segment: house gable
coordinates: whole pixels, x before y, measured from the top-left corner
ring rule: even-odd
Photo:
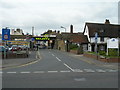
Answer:
[[[89,32],[88,27],[86,24],[84,30],[83,34],[87,36],[89,43],[90,41]]]

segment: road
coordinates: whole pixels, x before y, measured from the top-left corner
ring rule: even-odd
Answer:
[[[41,57],[38,61],[32,64],[24,65],[20,67],[5,69],[1,72],[2,74],[2,87],[5,88],[118,88],[118,72],[117,70],[109,69],[104,67],[100,67],[96,65],[91,64],[87,62],[85,62],[79,59],[73,57],[69,55],[69,53],[67,54],[63,52],[56,50],[44,49],[40,49],[40,53]]]

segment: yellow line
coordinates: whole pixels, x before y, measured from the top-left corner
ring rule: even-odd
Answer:
[[[14,68],[22,67],[30,65],[38,62],[39,61],[41,60],[36,60],[38,61],[34,61],[29,63],[16,66],[9,66],[5,68],[0,69],[1,70]]]
[[[42,56],[40,55],[41,56],[38,60],[30,62],[29,63],[16,66],[9,66],[5,68],[0,68],[0,70],[8,69],[21,67],[27,66],[32,64],[36,63],[42,59]]]

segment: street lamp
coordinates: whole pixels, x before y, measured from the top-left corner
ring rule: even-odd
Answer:
[[[60,27],[65,29],[65,33],[66,32],[66,28],[62,26]]]

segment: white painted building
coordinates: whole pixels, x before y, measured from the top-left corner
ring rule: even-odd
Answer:
[[[23,35],[23,30],[21,29],[15,29],[17,30],[13,29],[12,30],[11,35]]]
[[[119,38],[120,36],[120,25],[110,24],[109,20],[106,20],[105,23],[86,23],[85,26],[83,34],[86,35],[87,35],[88,41],[89,41],[88,46],[88,51],[95,51],[95,33],[97,33],[98,34],[97,39],[97,46],[98,50],[102,50],[106,51],[107,49],[107,40],[111,38]]]

